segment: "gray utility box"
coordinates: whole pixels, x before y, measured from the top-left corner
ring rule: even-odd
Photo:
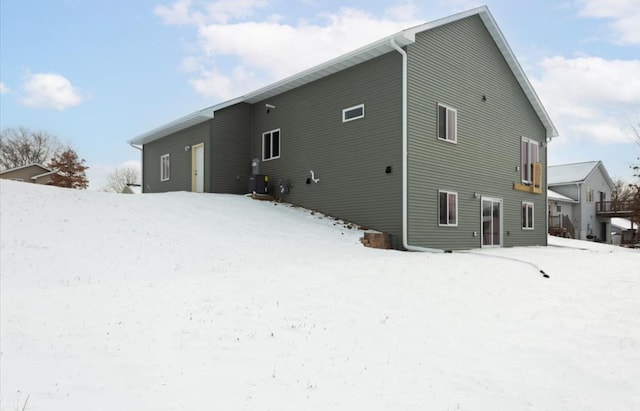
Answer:
[[[268,176],[259,174],[251,174],[249,180],[249,184],[248,191],[249,193],[268,194]]]
[[[289,180],[287,179],[280,179],[278,184],[279,188],[279,193],[281,196],[288,195],[291,185]]]

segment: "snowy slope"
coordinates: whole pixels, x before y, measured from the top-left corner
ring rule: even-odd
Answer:
[[[368,249],[359,244],[360,233],[326,217],[286,205],[254,201],[242,196],[181,193],[132,195],[77,191],[0,181],[0,410],[20,409],[29,395],[27,409],[52,410],[231,410],[422,409],[445,410],[627,410],[640,409],[640,252],[589,243],[550,238],[555,246],[484,250],[440,255]],[[551,276],[544,279],[534,264]]]

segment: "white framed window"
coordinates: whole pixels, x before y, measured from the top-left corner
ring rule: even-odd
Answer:
[[[160,180],[162,181],[166,181],[170,179],[170,154],[165,154],[160,157]]]
[[[533,184],[534,176],[534,164],[539,162],[539,142],[523,137],[521,139],[521,162],[520,166],[521,172],[521,179],[523,183],[529,184]]]
[[[458,226],[458,207],[457,203],[458,195],[456,192],[444,191],[439,190],[438,192],[439,226]]]
[[[522,229],[527,230],[534,230],[534,204],[529,202],[522,202]]]
[[[263,161],[280,158],[280,129],[276,129],[263,133],[262,142]]]
[[[590,187],[588,187],[587,190],[587,202],[589,203],[593,203],[594,201],[594,189]]]
[[[438,139],[451,142],[453,143],[457,143],[457,110],[453,108],[439,103],[438,106]]]
[[[364,104],[359,104],[359,105],[343,109],[342,112],[342,122],[347,122],[365,117],[365,109]]]

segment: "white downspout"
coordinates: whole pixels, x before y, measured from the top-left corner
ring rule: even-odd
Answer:
[[[140,180],[141,186],[142,193],[144,193],[145,192],[144,187],[144,181],[143,177],[144,169],[144,155],[143,148],[132,143],[129,143],[130,146],[140,151],[141,153],[141,168],[140,172],[141,182]]]
[[[402,239],[404,248],[411,251],[422,251],[438,253],[442,253],[444,250],[414,246],[408,244],[408,60],[406,52],[396,44],[394,37],[390,39],[390,45],[402,55],[402,146]]]

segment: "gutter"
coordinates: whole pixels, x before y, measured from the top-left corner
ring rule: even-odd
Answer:
[[[408,57],[406,51],[397,45],[393,36],[390,40],[391,46],[402,55],[402,146],[402,235],[402,244],[404,248],[410,251],[420,251],[438,253],[444,252],[443,250],[416,246],[413,246],[408,243]]]

